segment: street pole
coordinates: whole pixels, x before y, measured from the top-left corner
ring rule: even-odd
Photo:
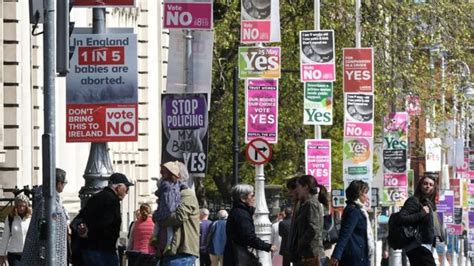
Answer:
[[[258,237],[268,243],[270,243],[271,237],[271,222],[269,218],[269,212],[266,201],[265,192],[265,183],[264,168],[264,164],[255,166],[256,175],[255,180],[255,185],[256,205],[254,225],[255,225],[255,230]],[[272,265],[271,256],[270,252],[263,251],[259,250],[258,255],[260,263],[265,266]]]
[[[44,81],[44,133],[42,137],[43,154],[43,193],[45,204],[45,213],[43,218],[46,222],[46,247],[40,247],[41,254],[37,256],[44,256],[45,264],[49,266],[56,266],[56,258],[56,221],[54,214],[56,210],[56,197],[58,197],[56,189],[56,181],[55,168],[56,164],[55,157],[55,73],[55,23],[54,21],[55,17],[54,0],[44,0],[44,36],[43,34],[44,50],[43,56],[44,64],[44,71],[43,75]]]
[[[107,186],[108,179],[113,172],[113,168],[108,151],[107,142],[93,142],[91,144],[89,156],[85,171],[83,176],[86,182],[79,192],[79,196],[81,200],[81,207],[85,206],[87,200],[104,187]],[[93,34],[106,34],[106,15],[105,8],[93,8]]]
[[[239,155],[240,149],[238,139],[238,84],[238,68],[236,67],[233,72],[233,184],[234,186],[238,184],[239,182],[239,165],[238,167]]]
[[[314,26],[315,30],[320,30],[320,1],[318,0],[314,0]],[[314,125],[314,131],[315,139],[321,139],[322,135],[321,130],[321,126],[319,125]]]

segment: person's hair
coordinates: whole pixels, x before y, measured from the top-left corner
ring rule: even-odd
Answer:
[[[318,201],[327,209],[329,209],[330,202],[329,199],[329,194],[325,186],[323,185],[318,185],[319,191],[318,197]]]
[[[145,221],[152,212],[152,210],[151,206],[147,203],[142,203],[144,204],[141,204],[139,209],[140,213],[140,216],[141,220]]]
[[[289,179],[286,184],[287,189],[293,190],[297,188],[296,187],[298,177],[294,177],[290,179]]]
[[[284,210],[285,216],[287,217],[291,217],[293,213],[293,208],[291,207],[286,207]]]
[[[201,209],[200,210],[200,216],[209,216],[210,213],[208,209],[207,208],[203,208]]]
[[[248,195],[254,191],[254,187],[248,184],[236,184],[232,189],[232,197],[233,201],[239,201],[244,198]]]
[[[315,178],[311,175],[303,175],[299,177],[296,182],[302,186],[307,186],[308,188],[309,193],[313,195],[318,193],[318,184]]]
[[[347,200],[353,202],[357,200],[360,196],[363,193],[368,192],[369,188],[368,183],[365,182],[361,180],[353,180],[349,185],[345,191],[346,196]]]
[[[431,201],[432,205],[436,203],[436,196],[438,195],[439,191],[438,182],[429,176],[423,176],[418,182],[415,190],[414,195],[420,202],[422,202],[427,199],[427,200]],[[423,182],[426,179],[430,179],[434,181],[434,186],[433,191],[431,195],[425,195],[422,191],[421,189]]]
[[[181,162],[178,162],[179,172],[180,176],[179,179],[184,182],[187,182],[189,178],[190,178],[189,173],[185,164]]]
[[[66,173],[63,169],[59,168],[56,168],[56,183],[62,182],[60,183],[64,183],[68,182],[66,180]]]
[[[22,194],[18,194],[15,198],[14,203],[14,207],[9,214],[10,217],[13,218],[16,216],[20,216],[23,219],[25,219],[31,217],[32,213],[32,210],[30,204],[29,199],[26,195]],[[19,215],[17,205],[18,204],[20,203],[23,202],[27,204],[26,210],[23,216],[21,216]]]
[[[228,212],[225,210],[219,210],[217,214],[217,216],[219,220],[223,220],[227,219],[228,216]]]

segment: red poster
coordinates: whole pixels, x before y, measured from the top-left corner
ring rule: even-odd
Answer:
[[[460,179],[449,179],[450,183],[450,191],[451,189],[454,193],[454,205],[457,206],[461,206],[461,190]]]
[[[373,61],[373,48],[343,48],[343,72],[344,74],[343,83],[344,93],[353,92],[359,92],[372,93],[374,90],[374,76]]]
[[[74,0],[74,6],[88,7],[99,6],[134,6],[135,4],[135,0]]]

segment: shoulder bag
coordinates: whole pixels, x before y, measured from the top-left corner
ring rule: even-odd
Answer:
[[[235,266],[261,266],[261,263],[260,263],[258,258],[255,254],[245,247],[236,243],[232,240],[232,246],[234,257],[234,261],[236,262]]]

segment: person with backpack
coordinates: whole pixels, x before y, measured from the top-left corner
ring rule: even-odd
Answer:
[[[206,240],[207,244],[207,249],[209,253],[211,262],[211,266],[223,266],[223,257],[225,245],[226,241],[227,241],[226,228],[228,214],[227,211],[222,209],[223,210],[219,210],[217,214],[218,220],[213,222],[209,233]]]
[[[369,266],[371,257],[374,252],[374,237],[372,233],[370,220],[367,212],[364,208],[368,201],[369,187],[367,183],[361,180],[353,180],[349,185],[345,191],[347,200],[347,204],[343,212],[338,241],[332,254],[331,261],[331,266]]]
[[[441,228],[436,211],[435,201],[438,194],[438,189],[437,182],[429,176],[423,176],[418,183],[413,196],[408,198],[400,211],[398,216],[399,222],[394,224],[402,226],[411,226],[414,230],[414,235],[408,243],[404,243],[403,248],[410,262],[410,265],[425,266],[436,266],[433,255],[433,250],[437,239],[441,242],[444,242],[444,235]],[[391,238],[390,234],[394,231],[389,229],[389,242]],[[389,226],[394,223],[389,221]]]
[[[6,258],[9,265],[14,266],[19,265],[22,253],[28,228],[30,223],[32,211],[30,206],[29,199],[26,195],[20,194],[15,197],[13,208],[5,220],[4,230],[0,244],[0,265],[4,265]]]

